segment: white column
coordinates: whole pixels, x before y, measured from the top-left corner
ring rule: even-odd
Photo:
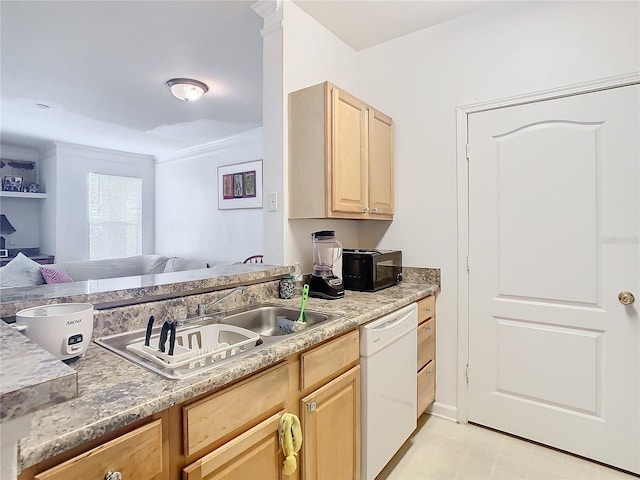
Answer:
[[[29,436],[33,414],[29,414],[0,424],[0,479],[5,480],[16,480],[18,472],[17,467],[17,447],[20,439]]]
[[[265,262],[281,265],[284,261],[284,232],[288,198],[284,153],[284,144],[286,140],[284,120],[284,110],[285,100],[283,88],[283,3],[279,0],[260,0],[252,5],[253,10],[265,19],[261,33],[263,40],[263,141],[264,154],[263,162],[264,248]],[[278,211],[269,211],[269,195],[276,192],[278,200]]]

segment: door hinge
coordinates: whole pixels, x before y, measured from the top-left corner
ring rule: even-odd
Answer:
[[[470,146],[468,142],[466,145],[466,159],[469,160],[470,158]]]
[[[469,364],[467,364],[466,366],[465,375],[467,387],[469,384]]]
[[[470,269],[470,259],[469,255],[467,255],[466,260],[466,269],[468,273]]]

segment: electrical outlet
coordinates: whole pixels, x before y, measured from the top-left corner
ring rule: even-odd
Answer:
[[[10,245],[14,245],[16,244],[16,240],[14,239],[10,239],[9,242]]]

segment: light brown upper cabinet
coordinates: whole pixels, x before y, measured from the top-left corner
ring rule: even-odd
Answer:
[[[327,81],[289,94],[289,218],[329,218],[393,220],[393,147],[392,138],[393,122],[391,118]]]

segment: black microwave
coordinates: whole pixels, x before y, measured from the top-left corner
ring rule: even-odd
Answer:
[[[344,249],[343,254],[343,278],[344,288],[348,290],[363,291],[367,291],[372,292],[398,284],[402,279],[402,252],[397,250],[378,250]]]

